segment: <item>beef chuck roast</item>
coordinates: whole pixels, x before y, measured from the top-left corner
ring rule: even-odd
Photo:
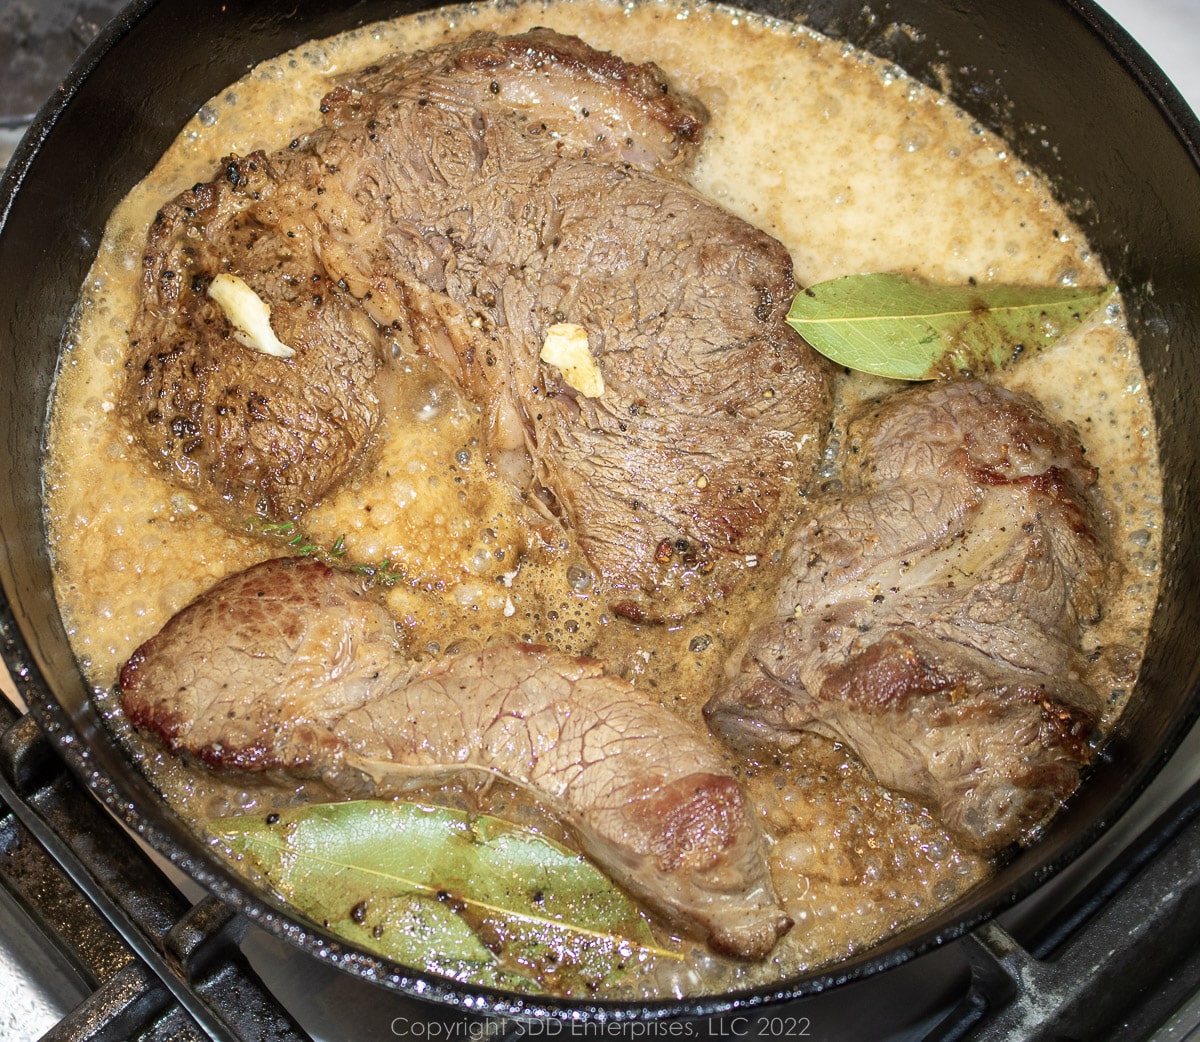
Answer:
[[[364,316],[382,330],[399,330],[433,358],[484,407],[491,461],[526,494],[571,525],[618,613],[637,619],[679,618],[729,590],[746,556],[763,551],[795,489],[813,467],[831,406],[824,365],[783,321],[794,290],[789,257],[781,244],[697,194],[681,178],[695,154],[704,116],[700,105],[671,91],[654,66],[634,66],[546,29],[504,39],[486,34],[362,71],[324,99],[325,126],[284,154],[229,161],[230,174],[166,207],[152,235],[126,405],[144,441],[190,485],[207,496],[270,515],[296,513],[343,476],[376,420],[370,381],[379,353]],[[281,316],[281,339],[300,339],[294,360],[267,359],[232,345],[219,315],[201,291],[206,280],[226,269],[242,275]],[[551,326],[581,329],[605,389],[591,398],[540,357]]]
[[[1031,400],[979,382],[957,381],[898,392],[851,424],[845,449],[843,491],[814,497],[793,537],[785,580],[770,619],[754,629],[738,675],[705,707],[709,722],[734,739],[763,741],[787,749],[807,730],[846,742],[883,785],[926,800],[945,822],[983,851],[995,852],[1040,824],[1076,786],[1103,701],[1088,683],[1079,645],[1081,622],[1097,616],[1109,571],[1090,467],[1074,434],[1051,424]]]
[[[577,834],[585,850],[619,883],[689,928],[700,930],[717,949],[738,955],[763,956],[790,925],[772,886],[754,813],[711,737],[645,698],[596,662],[526,645],[500,645],[415,666],[406,659],[389,613],[366,597],[350,578],[308,558],[268,561],[225,580],[182,611],[132,656],[119,675],[123,708],[133,724],[157,735],[175,752],[188,752],[212,766],[245,770],[279,770],[321,777],[335,787],[382,796],[449,774],[501,775],[536,792]]]
[[[297,163],[283,163],[260,152],[243,158],[229,157],[219,180],[194,187],[161,210],[151,226],[143,267],[141,303],[131,332],[132,345],[122,406],[154,461],[219,515],[238,523],[253,515],[279,519],[296,518],[337,484],[360,454],[380,415],[372,381],[382,361],[380,331],[358,302],[332,279],[320,260],[317,238],[295,220],[295,210],[305,207],[312,187]],[[271,325],[278,339],[297,353],[291,360],[264,355],[236,341],[223,309],[207,294],[214,276],[230,273],[244,281],[271,309]]]

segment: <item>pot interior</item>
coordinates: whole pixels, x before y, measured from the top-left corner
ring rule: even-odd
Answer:
[[[695,1011],[798,994],[878,968],[958,933],[1026,893],[1084,849],[1146,785],[1200,710],[1197,694],[1200,551],[1195,515],[1200,434],[1193,403],[1200,399],[1200,178],[1195,117],[1148,59],[1102,12],[1083,0],[1015,0],[1011,3],[892,0],[865,7],[857,0],[755,0],[746,6],[797,20],[875,52],[946,92],[984,126],[1002,132],[1027,163],[1049,175],[1124,292],[1151,385],[1165,482],[1163,584],[1139,689],[1086,784],[1040,840],[957,904],[824,975],[788,982],[771,992],[696,1003]],[[312,934],[280,908],[251,893],[170,814],[112,741],[92,707],[54,603],[39,487],[43,428],[62,333],[112,207],[149,168],[198,106],[257,61],[311,38],[424,7],[419,3],[274,0],[248,5],[203,0],[134,3],[90,48],[19,148],[0,193],[0,366],[7,375],[9,408],[0,417],[6,476],[0,495],[0,568],[5,600],[0,616],[5,658],[22,694],[71,764],[110,807],[186,871],[268,928],[406,991],[415,984],[400,968],[344,950],[337,942]],[[491,996],[486,1004],[495,1011],[543,1011],[530,1001]],[[461,992],[434,981],[425,997],[454,1002]]]

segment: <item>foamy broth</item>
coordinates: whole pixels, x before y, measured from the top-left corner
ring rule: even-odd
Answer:
[[[1082,285],[1107,281],[1080,233],[1037,174],[941,96],[891,65],[802,28],[714,7],[580,2],[451,8],[306,45],[266,63],[204,105],[152,173],[115,211],[80,300],[78,327],[62,358],[45,480],[58,598],[75,650],[97,697],[153,779],[186,816],[264,811],[306,798],[329,798],[315,788],[246,787],[185,769],[127,734],[109,696],[120,664],[176,611],[223,576],[288,549],[278,537],[231,531],[214,522],[149,466],[116,411],[146,229],[160,203],[198,181],[210,179],[223,154],[280,148],[318,123],[318,101],[339,77],[394,51],[415,50],[481,27],[510,32],[547,24],[634,61],[656,61],[679,88],[699,96],[712,116],[693,183],[788,245],[800,285],[854,272],[900,271],[939,280]],[[306,536],[327,548],[344,536],[348,563],[380,564],[404,578],[381,591],[417,656],[466,642],[521,638],[597,655],[662,704],[695,719],[772,573],[770,560],[746,561],[746,584],[736,597],[680,628],[640,627],[611,618],[569,535],[543,546],[505,486],[490,479],[479,446],[480,412],[426,362],[405,352],[387,383],[388,417],[367,469],[302,521]],[[878,788],[841,746],[813,737],[785,764],[738,764],[768,832],[775,882],[796,925],[767,963],[752,966],[715,959],[698,947],[685,965],[656,970],[632,987],[634,994],[712,992],[787,976],[856,951],[952,899],[987,874],[987,865],[962,848],[918,805]],[[1053,349],[1026,359],[999,380],[1037,395],[1052,415],[1074,422],[1100,475],[1126,579],[1103,622],[1087,635],[1088,645],[1142,647],[1157,585],[1160,497],[1153,423],[1144,379],[1119,301]],[[854,376],[840,380],[841,404],[887,389],[885,382]],[[1109,723],[1119,711],[1129,683],[1114,681]]]

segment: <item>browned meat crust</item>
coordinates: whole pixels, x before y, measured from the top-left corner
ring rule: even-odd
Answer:
[[[182,611],[133,655],[120,674],[123,709],[136,726],[159,735],[172,751],[190,753],[212,766],[245,770],[283,770],[321,776],[332,785],[386,795],[447,773],[498,774],[531,790],[576,831],[585,850],[620,884],[689,928],[700,930],[718,951],[762,957],[790,925],[771,883],[753,810],[711,739],[603,670],[602,664],[526,645],[501,645],[415,667],[402,655],[394,625],[384,608],[366,599],[348,577],[312,560],[282,559],[257,566],[226,580]]]
[[[325,98],[325,127],[285,154],[230,159],[225,176],[165,207],[148,244],[146,286],[124,407],[153,456],[217,509],[293,517],[345,476],[378,419],[370,379],[380,362],[379,332],[405,336],[434,358],[486,410],[490,459],[535,503],[569,523],[609,590],[614,611],[635,619],[672,619],[697,610],[733,587],[747,555],[763,552],[794,492],[814,466],[830,405],[824,365],[783,321],[794,290],[789,256],[780,244],[695,193],[679,177],[695,153],[704,114],[697,104],[671,91],[654,66],[632,66],[546,29],[507,39],[486,35],[363,71]],[[264,358],[230,342],[228,327],[204,293],[214,274],[238,273],[280,314],[281,339],[296,338],[299,355],[288,361]],[[538,357],[550,325],[580,325],[606,385],[601,397],[586,397]]]
[[[739,673],[705,708],[710,722],[732,737],[793,747],[800,731],[813,731],[846,742],[884,785],[926,800],[959,834],[989,853],[1025,837],[1048,817],[1077,785],[1103,701],[1089,683],[1079,644],[1080,622],[1096,617],[1110,574],[1094,487],[1095,475],[1073,433],[1054,427],[1031,400],[972,380],[924,386],[894,395],[854,422],[847,442],[844,491],[815,498],[793,538],[788,571],[771,619],[755,629]]]
[[[322,265],[316,239],[293,233],[291,213],[305,205],[309,186],[292,180],[295,168],[257,152],[247,158],[229,157],[219,180],[197,186],[163,208],[152,225],[144,258],[141,305],[134,323],[122,406],[151,457],[179,484],[197,493],[210,509],[239,523],[254,515],[283,519],[296,517],[332,489],[359,456],[380,415],[372,381],[382,361],[379,328]],[[298,353],[288,360],[262,355],[235,341],[224,312],[206,291],[221,272],[237,275],[271,306],[271,325],[279,339]]]

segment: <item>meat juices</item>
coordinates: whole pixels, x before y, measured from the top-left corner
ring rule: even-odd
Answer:
[[[1076,787],[1102,707],[1079,646],[1080,624],[1096,619],[1113,576],[1095,492],[1096,475],[1074,434],[1050,423],[1032,400],[974,380],[922,385],[886,398],[850,425],[840,492],[813,497],[794,534],[771,619],[753,629],[739,672],[704,708],[710,723],[732,739],[792,748],[801,732],[810,730],[846,743],[883,785],[926,801],[953,830],[991,854],[1038,827]]]
[[[378,421],[371,379],[381,362],[381,331],[408,338],[458,382],[486,412],[489,459],[544,514],[563,518],[607,586],[613,611],[637,621],[683,618],[729,592],[749,556],[762,553],[815,461],[832,406],[824,364],[783,321],[795,290],[789,255],[780,243],[695,192],[681,177],[695,156],[705,113],[696,102],[673,93],[655,66],[634,66],[547,29],[512,37],[486,34],[370,67],[333,90],[322,105],[326,125],[285,152],[230,158],[217,181],[193,189],[162,210],[152,229],[124,408],[151,455],[211,508],[240,522],[249,514],[292,519],[344,479]],[[242,277],[270,307],[296,359],[264,358],[235,343],[206,287],[222,271]],[[549,328],[582,327],[605,390],[589,397],[539,357]]]
[[[708,735],[647,700],[596,662],[526,645],[494,645],[481,652],[447,656],[419,667],[406,659],[387,611],[363,597],[351,578],[311,559],[275,559],[228,578],[184,610],[131,657],[119,676],[124,710],[135,725],[158,734],[173,752],[188,752],[214,767],[283,771],[318,777],[340,789],[383,798],[447,774],[498,774],[534,791],[577,833],[584,849],[619,883],[726,954],[762,958],[791,924],[774,894],[754,813]]]

